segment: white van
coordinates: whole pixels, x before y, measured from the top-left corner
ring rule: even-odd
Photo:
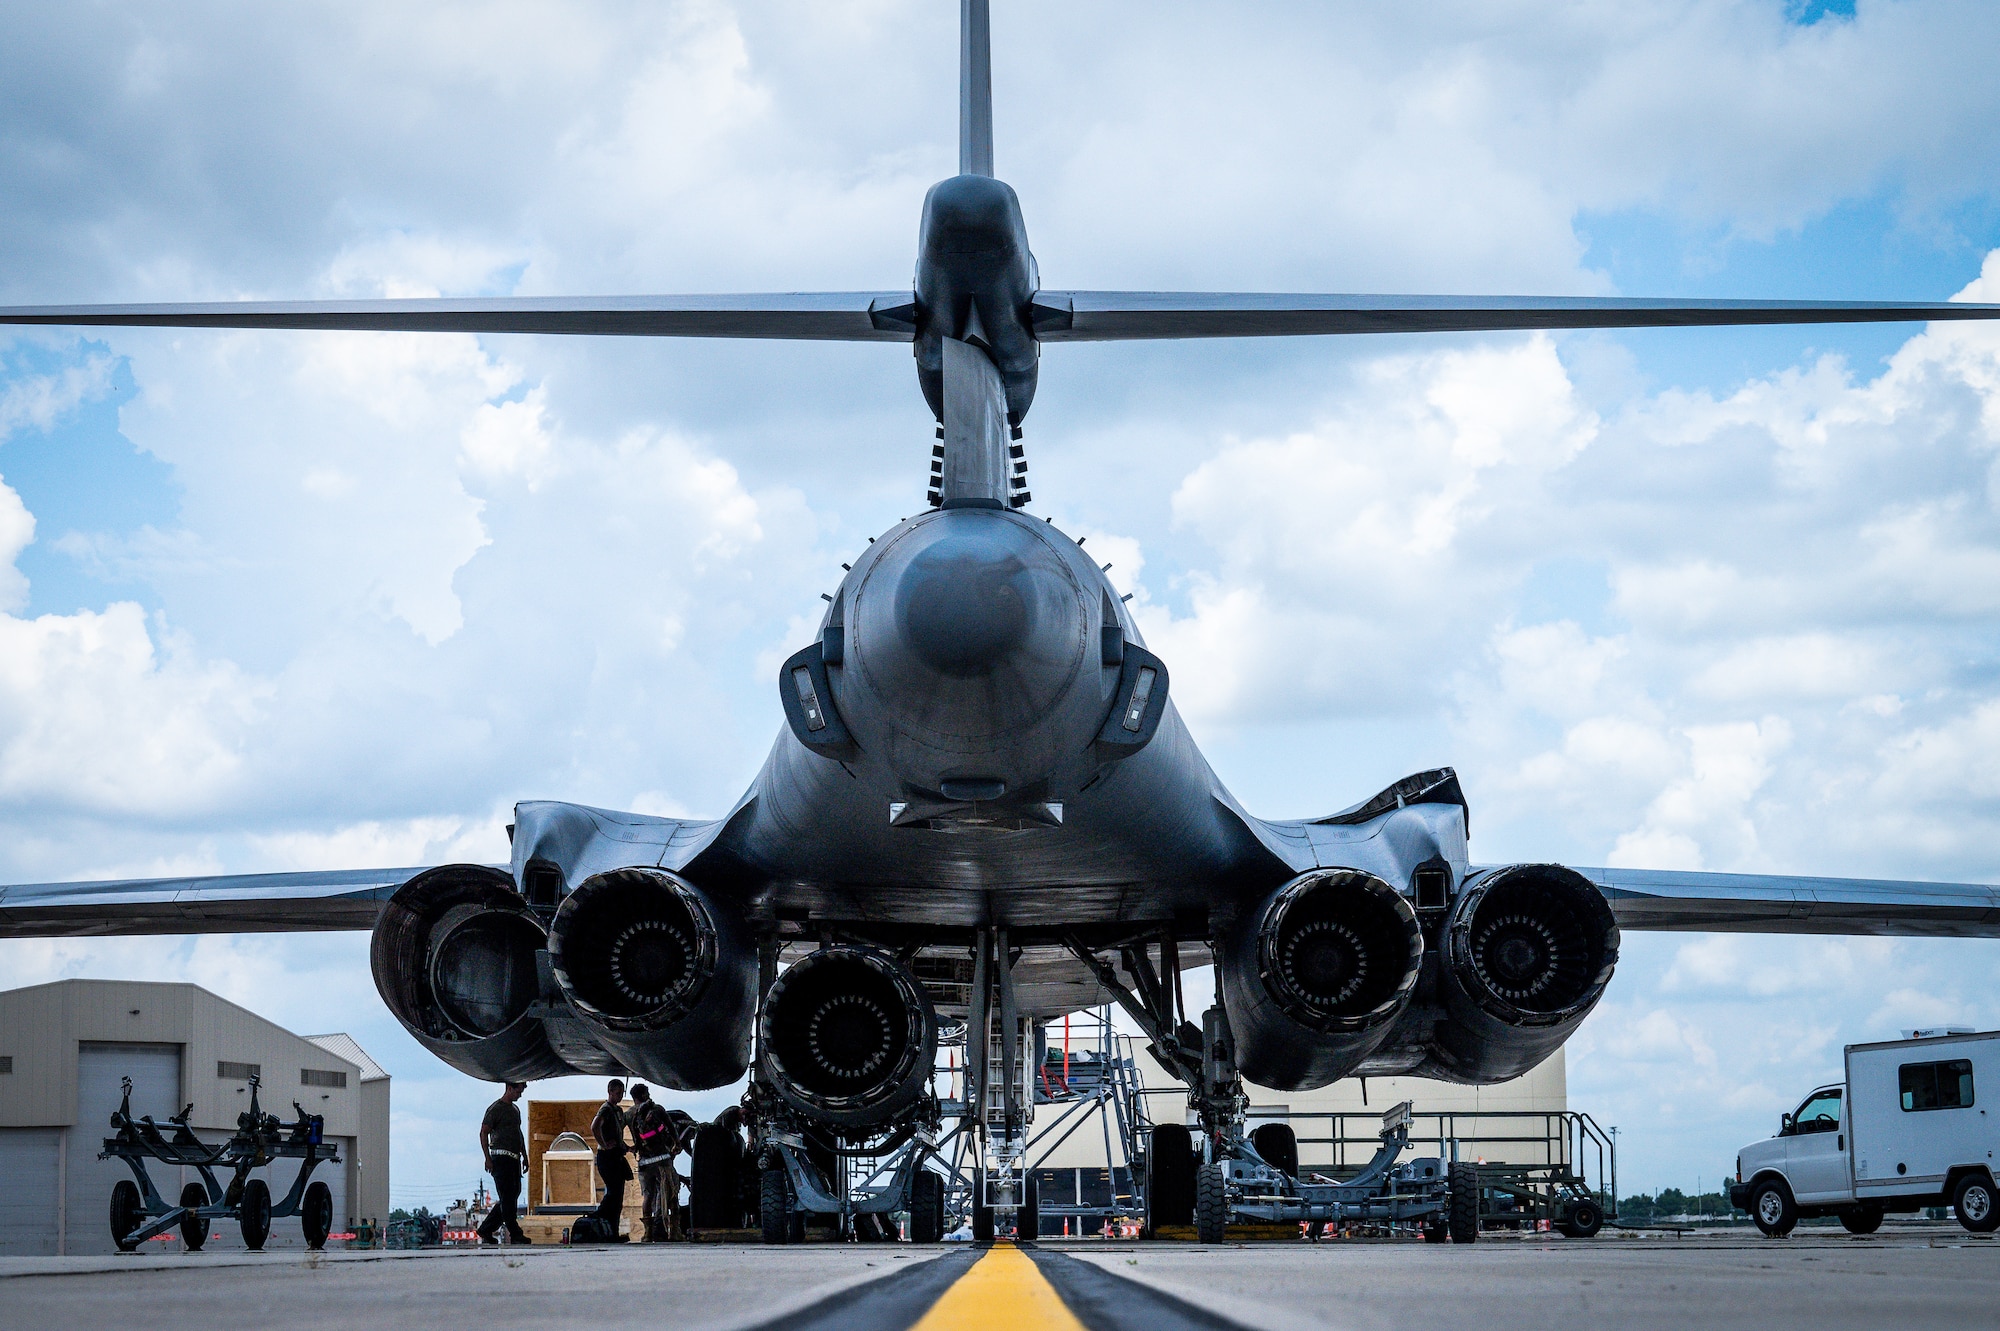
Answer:
[[[1950,1204],[1964,1228],[1981,1234],[2000,1228],[2000,1192],[1996,1192],[1995,1153],[2000,1144],[2000,1096],[2000,1032],[1911,1033],[1915,1038],[1845,1047],[1846,1084],[1819,1087],[1782,1120],[1778,1136],[1746,1147],[1738,1154],[1736,1180],[1729,1190],[1732,1205],[1748,1211],[1764,1235],[1788,1234],[1801,1218],[1836,1215],[1849,1232],[1866,1235],[1880,1228],[1884,1214]]]

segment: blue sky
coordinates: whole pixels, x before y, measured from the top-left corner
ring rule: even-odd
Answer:
[[[1471,791],[1475,857],[1993,881],[1999,829],[2000,333],[1897,327],[1052,348],[1027,436],[1037,508],[1111,558],[1212,762],[1249,807],[1279,817],[1339,809],[1407,771],[1452,762]],[[754,772],[780,722],[770,682],[854,548],[920,504],[930,425],[898,348],[53,330],[0,338],[0,874],[10,881],[500,858],[510,803],[545,796],[682,814],[722,810]],[[1017,188],[1050,286],[1943,299],[1971,287],[2000,300],[2000,97],[1986,71],[2000,16],[1976,3],[1706,4],[1345,6],[996,6],[997,167]],[[14,10],[0,18],[0,301],[878,288],[906,280],[922,190],[953,168],[956,6],[931,2],[606,4],[531,7],[346,5],[247,14],[231,5]],[[1571,1046],[1572,1102],[1623,1128],[1626,1183],[1690,1186],[1838,1066],[1839,1045],[1924,1023],[2000,1024],[1992,943],[1631,936],[1610,999]],[[398,1198],[445,1200],[471,1184],[471,1084],[431,1062],[388,1019],[366,976],[364,938],[5,943],[0,968],[23,984],[72,974],[194,979],[300,1030],[349,1029],[398,1076]]]

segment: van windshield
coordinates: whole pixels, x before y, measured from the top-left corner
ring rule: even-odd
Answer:
[[[1838,1087],[1814,1092],[1801,1106],[1794,1117],[1794,1130],[1799,1133],[1830,1132],[1839,1128],[1841,1091]]]

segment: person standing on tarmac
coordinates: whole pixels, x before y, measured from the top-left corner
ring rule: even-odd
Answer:
[[[518,1101],[526,1088],[526,1082],[507,1082],[500,1097],[487,1108],[481,1122],[479,1138],[486,1169],[493,1179],[496,1200],[477,1232],[481,1245],[498,1245],[497,1232],[504,1226],[511,1244],[531,1244],[518,1222],[518,1205],[526,1159],[526,1147]]]
[[[628,1151],[625,1139],[625,1119],[621,1106],[625,1091],[623,1080],[613,1079],[607,1083],[607,1101],[599,1107],[591,1125],[596,1147],[597,1170],[607,1190],[595,1213],[606,1226],[610,1242],[628,1242],[629,1237],[618,1232],[624,1208],[625,1185],[632,1179],[632,1170],[626,1158]]]
[[[680,1130],[666,1111],[652,1099],[648,1086],[634,1083],[630,1091],[634,1107],[629,1117],[635,1146],[642,1197],[642,1215],[645,1229],[644,1242],[669,1242],[673,1237],[674,1217],[678,1202],[679,1182],[674,1160],[680,1145]]]

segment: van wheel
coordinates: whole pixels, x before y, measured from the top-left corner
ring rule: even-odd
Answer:
[[[1961,1225],[1971,1233],[1989,1233],[2000,1227],[2000,1205],[1996,1205],[1995,1186],[1991,1178],[1983,1173],[1973,1173],[1962,1178],[1954,1191],[1953,1208]]]
[[[1767,1237],[1783,1237],[1793,1230],[1799,1219],[1797,1206],[1783,1181],[1772,1179],[1753,1184],[1749,1199],[1750,1213],[1759,1230]]]
[[[1851,1234],[1860,1235],[1872,1234],[1879,1230],[1884,1220],[1884,1213],[1880,1208],[1863,1206],[1841,1212],[1839,1218],[1844,1229]]]

